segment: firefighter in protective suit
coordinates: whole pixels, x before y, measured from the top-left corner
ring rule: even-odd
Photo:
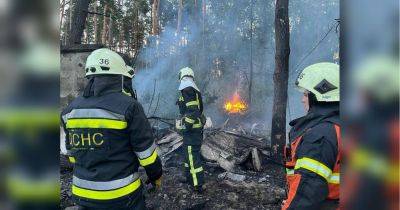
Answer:
[[[148,177],[148,182],[156,186],[161,186],[162,166],[158,156],[152,130],[141,106],[134,98],[134,93],[132,89],[131,80],[133,73],[126,65],[122,57],[109,49],[104,48],[93,51],[87,59],[85,68],[88,81],[82,96],[76,98],[63,110],[61,118],[66,135],[66,145],[70,160],[74,165],[72,184],[73,201],[83,209],[146,209],[143,193],[143,185],[138,173],[138,167],[143,166]]]
[[[185,68],[181,69],[179,75],[180,84],[179,88],[180,94],[177,104],[179,108],[181,119],[177,120],[177,129],[182,131],[184,146],[184,157],[185,161],[184,163],[186,179],[193,187],[195,191],[201,193],[203,189],[202,186],[204,182],[203,161],[200,152],[200,150],[203,138],[203,127],[205,123],[205,118],[203,114],[203,104],[200,90],[194,82],[194,73],[192,69],[186,66]]]
[[[282,209],[329,209],[338,207],[340,174],[340,161],[341,141],[339,111],[339,65],[332,63],[318,63],[305,68],[298,77],[296,83],[297,87],[303,91],[304,95],[302,101],[307,112],[305,116],[301,117],[290,122],[291,128],[289,135],[289,143],[285,148],[285,166],[286,166],[288,193],[287,198],[283,203]]]

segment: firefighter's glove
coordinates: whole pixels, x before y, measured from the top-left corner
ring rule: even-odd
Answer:
[[[161,186],[162,182],[162,177],[160,177],[160,178],[154,181],[153,184],[158,190]]]
[[[162,181],[162,177],[160,177],[160,178],[154,181],[150,181],[149,179],[146,183],[147,185],[147,191],[150,193],[160,189]]]

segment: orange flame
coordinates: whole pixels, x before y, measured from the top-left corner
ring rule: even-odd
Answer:
[[[232,114],[233,113],[242,113],[247,110],[247,104],[242,100],[241,100],[240,96],[236,91],[231,100],[227,101],[224,106],[225,111]]]

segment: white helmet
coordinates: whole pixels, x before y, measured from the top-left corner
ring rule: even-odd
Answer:
[[[179,73],[179,80],[183,80],[181,79],[186,76],[194,78],[194,73],[192,69],[188,67],[184,67],[186,68],[182,68]]]
[[[378,56],[369,58],[364,61],[357,70],[353,76],[357,86],[363,90],[373,95],[375,99],[383,101],[388,101],[392,98],[400,96],[399,95],[400,84],[399,79],[399,63],[394,58],[388,57],[380,57]]]
[[[103,49],[98,49],[94,51],[89,55],[87,59],[85,68],[86,72],[85,76],[96,75],[108,74],[119,75],[123,75],[132,78],[133,74],[132,70],[128,69],[122,57],[117,53],[111,50],[106,48],[101,48]]]
[[[338,64],[326,62],[321,63],[317,63],[309,66],[304,69],[298,77],[296,81],[296,85],[302,90],[306,90],[312,92],[316,97],[317,101],[324,102],[331,102],[340,101],[340,79],[339,74],[340,72]]]

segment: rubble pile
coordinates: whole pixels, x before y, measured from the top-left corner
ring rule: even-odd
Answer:
[[[259,155],[259,151],[263,151],[268,152],[265,143],[259,137],[258,139],[238,134],[234,132],[217,129],[217,130],[206,131],[205,136],[201,150],[202,156],[208,161],[217,162],[219,166],[227,171],[234,172],[240,170],[241,166],[245,165],[248,160],[251,159],[252,170],[261,171],[261,164]]]
[[[181,156],[183,150],[182,146],[183,142],[182,136],[171,128],[162,131],[162,135],[157,135],[158,152],[163,162],[164,172],[162,186],[160,190],[146,192],[146,201],[148,209],[249,209],[249,205],[254,209],[280,209],[282,201],[285,197],[285,183],[283,167],[270,161],[268,156],[270,151],[266,143],[268,139],[254,135],[252,130],[248,132],[240,128],[228,129],[226,125],[219,128],[208,128],[204,130],[204,138],[201,153],[205,160],[205,190],[202,194],[194,193],[186,182]],[[61,172],[62,191],[61,208],[72,206],[70,188],[72,172],[71,167],[62,167]],[[143,181],[147,179],[145,173],[141,171]]]

